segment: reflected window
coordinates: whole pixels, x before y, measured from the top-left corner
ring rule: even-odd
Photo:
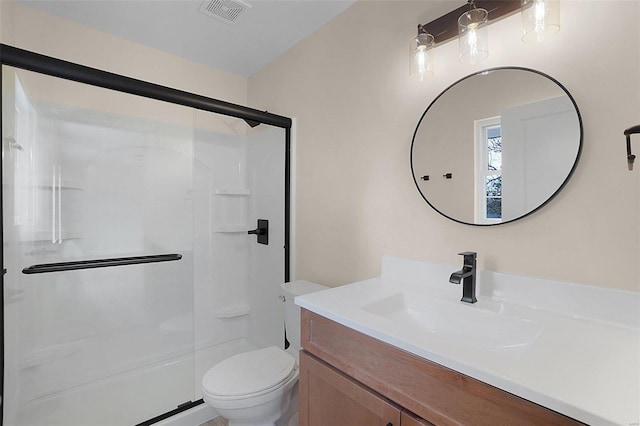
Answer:
[[[501,222],[502,218],[502,141],[500,116],[475,121],[476,133],[476,222],[481,223]]]

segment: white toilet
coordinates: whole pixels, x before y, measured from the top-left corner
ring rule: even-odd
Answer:
[[[286,335],[290,345],[286,351],[275,346],[235,355],[220,362],[210,369],[204,376],[202,382],[203,400],[215,409],[217,413],[229,420],[229,426],[267,426],[292,424],[288,421],[297,411],[298,354],[300,347],[300,309],[293,303],[296,296],[325,289],[328,287],[301,280],[282,284],[284,300],[285,324]]]

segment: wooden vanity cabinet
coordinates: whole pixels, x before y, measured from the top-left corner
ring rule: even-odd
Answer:
[[[300,426],[373,426],[484,425],[576,425],[581,423],[563,415],[440,365],[419,357],[303,309],[302,313],[301,341],[303,349],[300,356]]]

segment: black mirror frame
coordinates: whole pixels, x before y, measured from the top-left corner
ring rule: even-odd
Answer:
[[[467,225],[476,226],[497,226],[502,225],[516,221],[526,217],[536,212],[548,204],[566,185],[572,176],[579,162],[582,152],[583,146],[584,132],[582,119],[580,111],[573,97],[565,87],[557,80],[549,75],[537,70],[524,67],[512,66],[505,66],[486,69],[470,74],[456,81],[450,85],[437,96],[429,105],[420,118],[416,126],[412,139],[410,154],[410,161],[411,171],[415,186],[422,197],[428,205],[441,215],[455,222]],[[544,77],[555,83],[568,97],[571,101],[575,109],[577,115],[580,133],[578,150],[573,166],[562,183],[554,193],[544,202],[535,208],[516,218],[501,222],[485,224],[481,223],[470,223],[452,217],[442,212],[431,203],[420,188],[413,165],[413,156],[415,140],[422,121],[434,104],[454,86],[472,77],[497,70],[515,70],[531,72]]]

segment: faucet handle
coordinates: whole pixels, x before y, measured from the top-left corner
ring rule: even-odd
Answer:
[[[476,264],[477,253],[475,252],[468,251],[466,252],[462,252],[458,254],[464,256],[463,261],[464,268],[465,267],[475,268]]]
[[[467,251],[465,252],[458,253],[458,255],[460,255],[464,256],[465,259],[469,258],[474,259],[476,259],[477,255],[477,252]]]

